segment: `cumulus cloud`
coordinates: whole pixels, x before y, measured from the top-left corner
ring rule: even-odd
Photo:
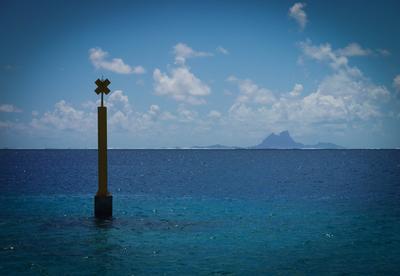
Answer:
[[[133,112],[133,109],[129,101],[129,100],[128,96],[124,94],[122,90],[117,90],[112,93],[109,96],[106,102],[106,103],[111,111],[116,110],[122,110],[128,114]]]
[[[211,110],[208,114],[207,117],[214,119],[217,119],[221,118],[222,115],[221,112],[215,110]]]
[[[229,115],[233,121],[241,122],[252,125],[254,129],[265,127],[279,129],[283,127],[289,129],[298,129],[317,124],[321,126],[326,126],[331,129],[349,126],[356,122],[364,122],[383,117],[382,103],[386,102],[390,97],[389,91],[384,86],[376,85],[367,78],[356,68],[349,67],[338,69],[322,80],[314,91],[303,94],[304,87],[300,84],[295,84],[292,91],[277,96],[268,89],[259,86],[249,79],[239,79],[231,76],[229,80],[237,85],[239,95],[229,110]],[[261,90],[264,95],[269,95],[267,101],[257,101],[257,95]],[[326,59],[327,64],[333,59]]]
[[[325,78],[319,85],[317,91],[304,98],[313,101],[312,97],[316,97],[316,100],[321,100],[325,103],[321,105],[318,101],[315,102],[315,107],[320,106],[324,108],[325,112],[331,110],[332,114],[327,114],[327,117],[333,120],[351,121],[362,120],[366,120],[382,116],[382,113],[380,109],[382,102],[389,100],[389,91],[383,86],[375,85],[361,74],[352,74],[352,71],[345,70],[341,70]],[[319,114],[323,114],[324,110],[320,109]]]
[[[178,116],[178,120],[181,122],[194,122],[198,115],[197,111],[191,110],[183,106],[180,106],[177,111]]]
[[[153,84],[156,95],[170,97],[179,102],[195,105],[203,104],[207,101],[203,98],[211,93],[210,87],[193,74],[190,69],[185,63],[188,58],[207,56],[211,55],[210,53],[195,51],[187,45],[183,43],[179,43],[173,47],[175,55],[175,60],[176,66],[168,70],[170,71],[164,73],[157,67],[153,72],[153,78],[154,82]]]
[[[302,55],[330,66],[332,72],[320,81],[312,91],[306,91],[302,84],[296,83],[291,90],[283,93],[276,93],[267,87],[263,87],[250,79],[243,79],[232,75],[227,78],[228,82],[235,85],[236,89],[230,90],[237,94],[226,115],[217,111],[214,116],[219,118],[213,121],[225,132],[237,131],[241,133],[246,133],[246,137],[262,137],[267,131],[276,131],[284,129],[289,129],[298,134],[323,132],[342,136],[345,132],[363,128],[370,132],[371,127],[376,126],[388,113],[385,107],[391,97],[389,91],[385,86],[376,84],[366,77],[360,69],[350,65],[350,58],[366,54],[366,49],[355,46],[345,47],[346,51],[335,50],[329,43],[314,45],[310,40],[301,44]],[[204,129],[208,126],[205,120],[199,118],[194,121]],[[213,116],[211,110],[207,115],[210,120]]]
[[[145,70],[142,66],[138,66],[132,67],[124,62],[121,58],[115,58],[109,59],[108,56],[109,56],[108,52],[104,51],[100,48],[91,48],[89,51],[89,58],[93,65],[98,69],[104,69],[115,73],[124,74],[144,74]]]
[[[328,61],[333,69],[338,69],[338,68],[347,66],[348,62],[348,58],[345,56],[337,54],[332,48],[330,44],[328,43],[317,45],[312,44],[311,40],[307,40],[299,43],[300,49],[302,50],[303,56],[316,60],[323,62]]]
[[[0,112],[9,113],[17,113],[22,112],[22,110],[11,104],[1,104],[0,107]]]
[[[299,96],[303,90],[303,85],[301,84],[295,84],[292,90],[292,91],[289,92],[289,94],[293,97]]]
[[[190,58],[199,57],[203,57],[212,56],[213,54],[211,53],[198,51],[194,50],[190,47],[187,45],[183,43],[178,43],[173,47],[173,51],[175,56],[175,63],[181,65],[185,64],[186,60]]]
[[[370,55],[379,56],[388,56],[392,53],[386,49],[378,49],[374,50],[366,48],[364,48],[360,45],[357,43],[353,42],[348,45],[344,48],[336,50],[336,53],[339,55],[348,57],[359,56],[372,56]]]
[[[271,91],[267,89],[262,88],[255,84],[252,80],[248,79],[239,79],[233,76],[231,76],[226,79],[230,82],[233,82],[237,84],[240,92],[238,96],[235,101],[235,103],[250,103],[267,104],[271,103],[275,101],[275,97]]]
[[[330,44],[326,43],[318,45],[314,45],[311,40],[307,40],[299,43],[298,44],[303,54],[300,58],[301,62],[305,56],[306,57],[323,62],[329,62],[332,68],[337,69],[348,67],[349,59],[350,57],[359,56],[380,55],[384,56],[391,53],[381,50],[374,50],[363,48],[359,44],[355,43],[351,43],[343,48],[334,50]]]
[[[295,3],[289,10],[289,16],[295,20],[299,25],[301,30],[305,30],[304,29],[307,23],[307,16],[305,11],[304,10],[304,9],[306,5],[305,3]]]
[[[338,49],[337,52],[340,55],[349,57],[354,56],[366,56],[372,54],[372,50],[363,48],[357,43],[351,43],[342,49]]]
[[[299,44],[303,57],[331,66],[331,72],[310,90],[299,83],[293,83],[293,88],[281,93],[259,84],[252,79],[229,76],[226,81],[231,84],[229,90],[233,100],[225,110],[204,110],[204,106],[199,111],[190,106],[205,103],[205,99],[211,92],[211,88],[197,77],[184,62],[194,54],[184,54],[182,62],[172,66],[166,73],[157,68],[153,71],[154,90],[157,95],[170,97],[181,103],[176,110],[165,110],[157,104],[152,104],[141,111],[137,110],[123,91],[115,90],[106,97],[106,104],[109,108],[108,123],[111,132],[115,135],[119,133],[123,136],[131,134],[135,137],[142,136],[146,141],[151,137],[159,139],[171,138],[171,144],[175,143],[176,133],[188,136],[189,143],[197,143],[192,140],[193,134],[214,132],[213,138],[220,137],[221,141],[211,141],[217,142],[237,144],[236,140],[229,138],[238,136],[232,134],[241,133],[250,144],[261,137],[267,132],[288,129],[297,134],[305,133],[311,129],[329,133],[362,126],[364,124],[369,128],[387,113],[383,108],[391,96],[385,86],[375,84],[358,69],[350,64],[351,57],[365,55],[367,50],[359,46],[347,46],[341,49],[335,49],[328,43],[317,45],[308,40]],[[62,100],[55,104],[50,111],[33,114],[30,128],[45,133],[56,132],[60,135],[75,133],[81,138],[96,133],[97,121],[97,102],[87,102],[78,107]],[[0,128],[6,129],[15,128],[13,122],[0,122]],[[400,92],[400,74],[393,79],[393,86]]]
[[[221,46],[219,46],[216,48],[217,52],[218,52],[225,55],[229,55],[229,51],[223,47]]]
[[[176,119],[176,116],[175,115],[168,111],[165,111],[161,113],[160,118],[162,120],[167,121],[171,121]]]
[[[36,114],[32,119],[30,125],[33,130],[40,131],[53,132],[66,130],[70,133],[76,133],[79,135],[84,132],[89,133],[95,133],[97,126],[97,112],[96,108],[100,102],[87,102],[81,105],[81,108],[75,107],[64,100],[55,103],[53,110],[47,111],[42,115]],[[148,110],[143,112],[135,111],[130,102],[128,96],[124,94],[120,89],[111,93],[107,98],[106,106],[108,107],[108,126],[111,131],[120,132],[120,131],[131,132],[145,131],[152,128],[157,122],[162,115],[161,109],[156,103],[149,106]]]
[[[296,121],[299,117],[304,126],[316,124],[320,127],[322,125],[331,130],[346,129],[353,127],[361,128],[363,126],[369,129],[379,126],[385,116],[390,114],[386,107],[392,96],[384,85],[378,85],[374,83],[367,77],[363,73],[360,69],[355,66],[350,65],[350,58],[357,56],[378,55],[385,55],[384,52],[364,48],[356,43],[352,43],[345,47],[340,49],[335,49],[328,43],[317,45],[313,44],[309,39],[307,41],[299,43],[302,54],[301,59],[308,58],[329,65],[333,71],[320,82],[316,90],[303,97],[300,102],[286,101],[286,105],[290,106],[291,113],[289,117]]]
[[[174,68],[168,73],[170,74],[161,72],[158,68],[154,70],[153,74],[154,84],[154,88],[157,95],[165,95],[173,98],[174,100],[191,104],[196,105],[206,103],[203,97],[209,95],[211,91],[210,87],[204,83],[199,79],[185,66],[180,67]]]
[[[31,126],[36,129],[42,129],[47,128],[61,130],[74,130],[80,132],[84,132],[88,130],[93,129],[95,125],[95,113],[90,114],[76,108],[75,108],[64,100],[55,103],[54,110],[45,112],[41,117],[36,116],[32,119]]]

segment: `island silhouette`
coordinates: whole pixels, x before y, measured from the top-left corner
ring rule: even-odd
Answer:
[[[345,149],[342,146],[327,142],[319,142],[316,144],[308,145],[295,141],[290,135],[289,131],[285,130],[278,134],[272,133],[268,136],[260,143],[256,145],[247,147],[228,146],[224,145],[218,144],[207,146],[194,146],[190,148],[194,149]]]

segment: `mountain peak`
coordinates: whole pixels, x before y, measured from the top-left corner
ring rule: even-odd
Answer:
[[[277,149],[296,148],[300,148],[304,145],[303,144],[295,142],[290,135],[289,131],[286,130],[281,132],[277,135],[274,133],[271,134],[266,138],[258,145],[253,148],[273,148]]]
[[[301,143],[294,141],[290,134],[288,130],[284,130],[278,134],[272,133],[259,144],[250,148],[257,149],[296,149],[309,148],[322,149],[326,148],[333,149],[339,149],[343,147],[330,143],[320,143],[313,145],[305,145]]]
[[[320,142],[316,144],[312,145],[307,145],[294,141],[290,134],[288,130],[284,130],[278,134],[272,133],[267,137],[259,144],[255,146],[245,148],[250,149],[343,149],[343,147],[336,145],[332,143],[326,143],[328,142],[322,143]],[[207,146],[193,146],[192,149],[240,149],[240,147],[230,146],[226,146],[218,144]]]
[[[279,136],[284,137],[290,137],[288,138],[292,139],[290,136],[289,132],[290,131],[286,130],[281,132],[280,131]]]

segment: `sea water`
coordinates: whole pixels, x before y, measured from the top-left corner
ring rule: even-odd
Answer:
[[[97,189],[97,150],[0,150],[0,275],[85,275],[89,274],[122,275],[259,275],[386,274],[398,274],[400,270],[400,150],[109,150],[109,188],[113,196],[114,217],[110,220],[96,220],[93,216],[93,199]]]

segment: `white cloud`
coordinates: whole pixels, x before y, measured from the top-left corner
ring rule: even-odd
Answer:
[[[356,67],[349,66],[347,57],[339,55],[351,56],[368,54],[367,51],[357,46],[346,47],[344,52],[339,50],[334,51],[329,44],[314,46],[309,41],[304,44],[302,49],[305,54],[317,60],[329,63],[334,70],[334,73],[324,78],[318,86],[317,91],[307,96],[303,99],[304,107],[302,112],[309,121],[315,122],[319,120],[330,121],[340,120],[346,122],[350,122],[358,120],[364,120],[364,121],[382,116],[381,104],[389,99],[390,95],[388,90],[383,86],[373,84],[369,79],[364,76],[360,70]]]
[[[349,65],[349,57],[371,55],[374,51],[366,49],[355,43],[351,43],[346,48],[334,50],[329,43],[317,45],[312,44],[310,40],[308,40],[299,44],[302,51],[302,57],[307,57],[329,65],[333,69],[333,73],[324,78],[319,84],[316,90],[302,97],[290,98],[281,97],[273,106],[272,110],[282,114],[287,114],[287,118],[302,125],[319,124],[329,125],[329,127],[333,129],[337,127],[351,126],[358,122],[357,124],[380,118],[386,114],[382,107],[390,98],[390,94],[385,86],[375,84],[369,79],[365,77],[361,71],[357,67]],[[294,89],[289,94],[293,96],[297,94]],[[277,106],[280,110],[276,110]]]
[[[306,57],[323,62],[328,61],[333,69],[348,68],[349,58],[356,56],[363,56],[380,55],[385,56],[391,54],[386,50],[379,49],[375,50],[367,49],[362,47],[357,43],[350,43],[345,47],[340,49],[334,50],[330,44],[328,43],[317,45],[312,44],[311,40],[308,40],[301,42],[298,44],[303,53],[303,55],[299,57],[298,63],[302,65],[304,64],[304,57]]]
[[[65,101],[61,100],[55,104],[53,111],[49,111],[44,113],[41,117],[35,116],[31,122],[31,126],[36,129],[42,129],[47,128],[61,130],[74,130],[80,132],[84,132],[88,130],[93,129],[95,125],[94,114],[88,114],[81,110],[76,109]]]
[[[360,102],[368,100],[383,100],[388,99],[389,95],[390,95],[388,91],[384,86],[380,86],[373,84],[370,80],[363,76],[361,72],[356,68],[350,68],[348,69],[342,69],[327,77],[320,83],[319,88],[325,94],[335,95],[340,96],[349,96],[350,98],[358,100]]]
[[[337,129],[351,126],[357,122],[364,122],[382,117],[384,112],[381,108],[383,103],[389,99],[390,95],[388,90],[383,86],[376,85],[362,75],[358,69],[349,67],[348,69],[341,69],[336,71],[331,75],[322,80],[315,91],[303,95],[304,87],[300,84],[296,84],[290,92],[276,96],[266,88],[260,87],[249,79],[242,80],[235,77],[230,77],[231,82],[237,83],[239,95],[229,110],[231,124],[243,123],[242,127],[250,127],[254,130],[261,129],[290,129],[302,131],[316,124],[331,129]],[[270,96],[268,101],[257,101],[255,95],[260,91],[267,91]]]
[[[378,122],[388,111],[383,109],[383,103],[391,98],[386,87],[375,84],[363,75],[359,69],[350,65],[350,58],[361,54],[360,50],[353,46],[334,50],[330,44],[313,45],[309,40],[299,44],[302,51],[302,56],[331,66],[332,72],[318,83],[314,89],[308,91],[299,83],[294,83],[292,89],[280,94],[249,79],[230,76],[226,80],[234,85],[228,90],[235,98],[225,97],[230,101],[234,99],[226,110],[195,111],[186,104],[198,104],[205,103],[205,97],[211,93],[210,87],[193,74],[190,69],[184,62],[189,55],[184,55],[183,64],[176,65],[166,72],[156,68],[153,73],[155,94],[170,97],[181,103],[177,110],[165,110],[156,103],[141,111],[134,108],[127,95],[121,90],[114,91],[106,97],[106,104],[109,108],[108,121],[110,131],[114,136],[129,137],[130,133],[135,140],[140,136],[146,141],[153,139],[155,145],[165,142],[160,139],[170,139],[172,144],[176,143],[176,135],[186,136],[190,145],[197,144],[199,140],[192,140],[194,134],[205,134],[213,130],[212,143],[218,142],[238,145],[237,139],[242,139],[242,145],[251,144],[270,131],[277,131],[288,129],[298,135],[315,131],[329,133],[338,133],[354,127],[373,127],[373,122]],[[40,114],[35,112],[32,118],[31,129],[41,133],[43,137],[50,137],[47,133],[58,133],[52,137],[74,133],[78,137],[87,137],[96,133],[97,121],[97,102],[88,102],[76,107],[64,101],[59,101],[52,110]],[[15,128],[14,122],[0,122],[0,127],[7,129]],[[393,86],[400,91],[400,75],[393,80]]]
[[[396,90],[396,91],[400,92],[400,74],[396,76],[395,77],[393,80],[393,86]]]
[[[305,3],[295,3],[289,10],[289,16],[293,18],[299,25],[302,31],[305,27],[307,23],[307,16],[304,10],[304,9],[306,5]]]
[[[235,102],[238,103],[250,103],[265,104],[269,104],[275,101],[275,97],[271,91],[265,88],[261,88],[255,84],[252,80],[248,79],[238,79],[234,76],[230,76],[227,81],[233,82],[238,84],[239,90],[239,94]]]
[[[37,131],[44,131],[47,133],[67,130],[71,133],[78,133],[79,136],[82,132],[95,133],[97,126],[97,112],[96,107],[100,102],[87,102],[81,105],[81,109],[75,107],[63,100],[55,104],[54,109],[46,112],[40,116],[37,114],[33,117],[30,126]],[[154,125],[161,116],[161,109],[157,104],[152,104],[146,112],[139,112],[134,110],[129,100],[128,96],[124,94],[120,89],[111,93],[107,98],[106,105],[108,108],[108,126],[111,131],[117,131],[132,132],[148,130]]]
[[[198,116],[198,114],[196,111],[190,110],[183,106],[180,106],[178,109],[177,114],[178,112],[178,120],[181,122],[188,123],[186,122],[191,122],[195,121]]]
[[[11,104],[1,104],[0,107],[0,112],[11,113],[15,113],[22,112],[22,110],[18,108]]]
[[[188,58],[208,56],[213,54],[203,52],[199,52],[194,50],[185,44],[179,43],[173,47],[175,55],[175,62],[177,66],[169,70],[169,72],[163,73],[160,69],[156,68],[153,72],[154,88],[156,94],[162,96],[168,96],[179,102],[187,103],[193,105],[203,104],[206,102],[204,97],[210,94],[211,90],[209,86],[203,82],[191,72],[189,67],[185,63]]]
[[[184,66],[171,69],[169,76],[167,73],[162,73],[158,68],[154,70],[153,74],[154,84],[154,88],[157,95],[165,95],[171,97],[177,101],[184,102],[195,105],[205,103],[203,97],[209,95],[211,91],[210,87],[204,83],[199,79],[190,71],[188,67]]]
[[[332,68],[336,69],[347,66],[348,62],[348,58],[344,56],[339,55],[334,51],[329,43],[322,44],[318,45],[313,45],[310,39],[299,43],[300,48],[302,51],[304,56],[320,61],[328,61]]]
[[[217,119],[221,118],[222,115],[221,112],[215,110],[211,110],[208,114],[207,117],[211,118],[212,119]]]
[[[229,55],[229,51],[221,46],[219,46],[215,49],[220,53],[221,53],[225,55]]]
[[[123,74],[141,74],[145,73],[145,69],[141,66],[132,67],[124,62],[121,58],[112,58],[111,60],[107,59],[109,55],[108,52],[104,51],[100,48],[91,48],[89,51],[89,58],[93,65],[98,69],[103,69],[111,71],[116,73]]]
[[[381,56],[385,57],[391,55],[390,51],[386,49],[375,49],[375,50],[364,48],[360,45],[356,43],[353,42],[346,46],[345,48],[339,49],[335,52],[339,55],[348,57],[357,56],[370,56],[372,55],[377,56]]]
[[[370,55],[372,54],[372,50],[363,48],[357,43],[350,43],[350,44],[345,47],[345,48],[337,50],[337,54],[340,55],[349,57],[354,56],[365,56]]]
[[[137,139],[141,139],[145,143],[161,143],[161,139],[170,139],[170,143],[176,146],[176,135],[186,136],[190,137],[191,133],[203,133],[210,130],[210,125],[220,123],[221,113],[215,110],[205,113],[202,118],[197,111],[189,109],[183,104],[178,107],[175,111],[166,111],[156,104],[151,104],[146,111],[138,111],[133,108],[128,96],[119,90],[111,93],[107,98],[106,105],[108,108],[108,123],[109,133],[113,133],[114,141],[119,137],[125,137],[121,139],[126,139],[132,134],[133,139],[127,146],[129,147],[137,145]],[[35,135],[55,138],[61,136],[76,140],[90,145],[94,144],[97,125],[97,112],[96,107],[100,103],[92,102],[88,102],[81,104],[79,108],[72,105],[63,100],[55,104],[53,109],[42,114],[38,114],[32,117],[30,128]],[[10,122],[0,122],[0,127],[7,129],[15,128],[15,124],[10,124]]]
[[[117,90],[112,93],[111,93],[106,101],[107,106],[109,107],[110,111],[117,110],[122,110],[127,113],[129,114],[129,113],[133,112],[133,110],[128,98],[128,96],[124,94],[122,90]]]
[[[160,107],[158,105],[152,104],[149,109],[149,111],[148,111],[151,116],[156,116],[160,114]]]
[[[320,85],[324,88],[327,80],[333,80],[329,82],[331,88],[330,92],[343,95],[347,93],[353,96],[356,94],[370,97],[372,99],[379,97],[386,99],[389,97],[389,91],[383,86],[377,86],[371,83],[371,81],[363,76],[362,72],[356,66],[350,66],[348,57],[367,54],[368,51],[363,49],[355,44],[351,44],[344,49],[334,50],[329,43],[318,45],[313,45],[310,40],[308,40],[299,44],[304,56],[306,56],[319,61],[328,63],[335,72],[333,75],[327,77]]]
[[[183,43],[178,43],[173,47],[173,51],[175,55],[175,63],[180,65],[184,65],[187,59],[197,57],[205,57],[214,55],[212,53],[197,51],[193,50],[192,48],[187,45]]]
[[[346,70],[342,70],[325,78],[319,85],[317,91],[307,96],[303,99],[303,107],[302,113],[307,121],[312,122],[316,122],[320,121],[325,122],[355,122],[359,120],[364,121],[382,116],[382,112],[380,109],[381,103],[388,99],[389,93],[387,89],[383,86],[377,86],[364,77],[350,74]]]
[[[289,94],[293,97],[299,96],[303,90],[303,85],[301,84],[295,84],[292,90]]]

